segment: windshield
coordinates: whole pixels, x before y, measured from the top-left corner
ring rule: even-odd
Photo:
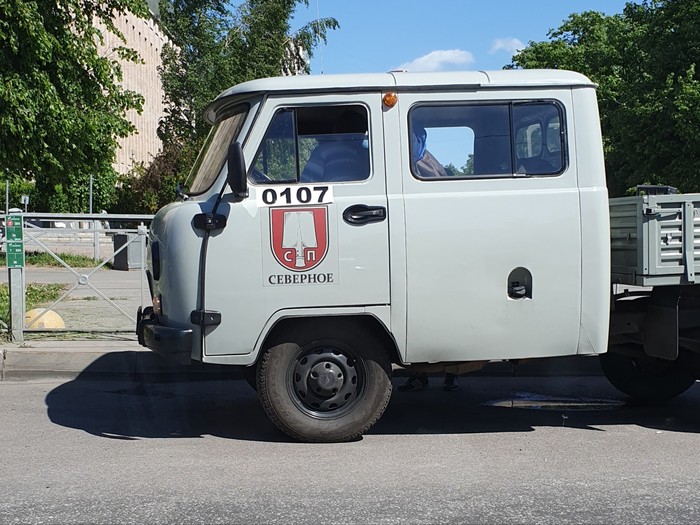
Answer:
[[[217,179],[226,160],[229,146],[238,136],[249,109],[249,104],[240,104],[227,110],[222,117],[212,128],[194,164],[186,182],[188,189],[187,194],[197,194],[207,191]]]

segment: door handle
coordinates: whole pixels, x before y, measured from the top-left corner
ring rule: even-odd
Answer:
[[[351,225],[362,225],[375,222],[380,222],[386,219],[386,208],[381,206],[369,206],[362,204],[358,204],[348,207],[343,213],[343,217],[344,221]]]

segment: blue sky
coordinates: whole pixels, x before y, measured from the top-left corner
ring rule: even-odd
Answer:
[[[621,13],[626,2],[622,0],[588,0],[582,1],[546,0],[309,0],[309,7],[298,7],[293,24],[293,30],[318,17],[335,17],[341,27],[329,33],[327,44],[318,48],[311,62],[312,74],[383,72],[395,69],[406,69],[410,71],[463,70],[481,70],[500,69],[509,62],[515,50],[526,46],[528,42],[546,40],[548,31],[559,27],[569,14],[589,10],[599,11],[609,15]]]

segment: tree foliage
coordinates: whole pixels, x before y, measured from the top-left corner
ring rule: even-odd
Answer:
[[[129,109],[141,110],[143,97],[120,86],[121,70],[118,60],[139,60],[134,52],[123,46],[101,55],[97,50],[103,35],[96,22],[117,36],[121,36],[113,23],[112,15],[127,12],[143,17],[149,14],[144,0],[0,0],[0,170],[6,178],[35,182],[32,202],[36,209],[58,212],[87,212],[90,174],[94,176],[93,200],[96,208],[107,208],[113,196],[116,173],[112,167],[119,137],[125,137],[135,129],[125,115]]]
[[[570,69],[584,73],[599,85],[598,93],[605,147],[608,184],[612,195],[619,195],[638,184],[647,183],[670,184],[685,192],[700,190],[700,149],[697,142],[700,129],[700,0],[646,0],[641,3],[628,3],[622,14],[610,16],[591,11],[571,15],[560,28],[550,31],[546,42],[530,42],[526,48],[514,56],[510,67]]]
[[[174,200],[175,192],[161,191],[161,187],[174,188],[177,183],[185,180],[192,161],[193,151],[198,151],[210,128],[203,118],[204,109],[221,92],[235,84],[256,78],[280,75],[284,73],[309,73],[308,61],[317,45],[326,40],[327,31],[338,28],[337,20],[330,18],[316,20],[292,32],[290,23],[297,5],[308,5],[308,0],[247,0],[233,10],[224,0],[162,0],[160,10],[162,16],[161,23],[171,40],[162,53],[163,65],[160,71],[165,93],[166,114],[159,126],[159,135],[164,144],[164,150],[145,171],[147,184],[126,182],[121,192],[116,211],[124,211],[128,196],[121,195],[138,186],[143,195],[157,196],[157,200],[144,202],[144,207],[135,211],[147,212]]]
[[[135,214],[145,213],[154,214],[165,204],[173,201],[177,193],[180,180],[177,174],[185,172],[190,168],[196,159],[197,151],[193,149],[183,150],[174,143],[165,143],[162,151],[148,166],[142,165],[136,166],[129,174],[119,177],[116,202],[113,207],[118,213]]]
[[[337,20],[330,18],[317,20],[291,33],[290,21],[298,4],[308,5],[308,0],[247,0],[233,11],[224,0],[163,0],[161,5],[162,23],[173,42],[164,48],[161,75],[165,93],[166,115],[159,128],[159,135],[163,141],[203,141],[210,127],[202,118],[204,109],[213,98],[232,85],[251,79],[279,75],[285,72],[309,73],[308,59],[319,42],[326,40],[327,31],[338,27]]]

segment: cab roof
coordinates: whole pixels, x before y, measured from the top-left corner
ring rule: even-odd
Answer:
[[[465,71],[461,72],[415,72],[395,71],[379,73],[326,75],[303,75],[274,77],[253,80],[236,85],[221,93],[205,110],[205,118],[210,122],[214,122],[219,109],[241,99],[260,94],[308,94],[347,91],[352,92],[393,90],[397,91],[414,90],[429,91],[504,88],[529,87],[595,87],[594,83],[582,74],[564,70],[530,70]]]

